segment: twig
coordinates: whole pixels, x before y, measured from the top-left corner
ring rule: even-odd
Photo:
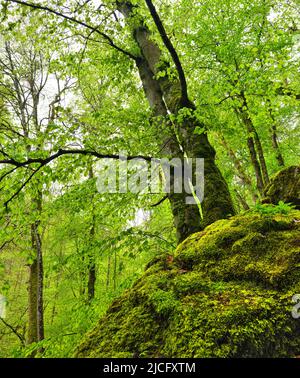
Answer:
[[[165,195],[164,197],[160,199],[157,203],[151,205],[151,207],[156,207],[160,205],[162,203],[167,199],[168,199],[168,195]]]
[[[22,346],[25,346],[25,341],[23,337],[13,326],[8,323],[2,318],[0,316],[0,319],[5,326],[7,327],[18,337],[22,344]]]

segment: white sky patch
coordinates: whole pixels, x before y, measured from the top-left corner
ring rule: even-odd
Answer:
[[[3,318],[4,319],[6,315],[6,305],[7,301],[5,296],[4,298],[4,296],[0,294],[0,318]]]
[[[133,227],[137,227],[142,225],[148,221],[150,219],[151,213],[150,211],[142,209],[138,209],[136,212],[134,220],[128,221],[128,228]]]

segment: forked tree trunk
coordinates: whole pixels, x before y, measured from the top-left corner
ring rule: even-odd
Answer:
[[[250,139],[254,140],[254,144],[252,148],[256,149],[260,167],[262,177],[263,185],[263,189],[269,182],[269,176],[262,145],[256,129],[251,118],[250,117],[248,105],[245,93],[242,91],[240,96],[242,101],[242,105],[238,110],[242,120],[244,123]]]
[[[134,7],[129,1],[118,1],[118,8],[124,16],[132,30],[133,36],[140,50],[140,55],[136,62],[143,88],[156,120],[152,123],[157,126],[157,135],[163,157],[184,159],[184,154],[189,158],[204,158],[205,176],[204,200],[202,204],[203,219],[200,218],[199,206],[186,203],[186,198],[191,196],[189,192],[175,193],[171,191],[169,198],[179,243],[192,233],[200,230],[215,221],[234,213],[234,210],[228,187],[215,161],[215,151],[210,144],[206,134],[194,135],[195,127],[201,126],[194,115],[195,107],[188,99],[183,105],[180,101],[180,90],[178,80],[171,79],[166,75],[162,78],[156,78],[164,62],[161,61],[161,49],[152,41],[150,32],[145,25],[143,19],[134,16]],[[180,124],[175,120],[171,122],[168,115],[172,114],[176,117],[182,108],[189,108],[191,112]],[[171,188],[173,186],[172,179],[175,178],[171,176]]]

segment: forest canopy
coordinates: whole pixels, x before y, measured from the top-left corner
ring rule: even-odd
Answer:
[[[0,276],[0,315],[0,357],[70,357],[85,335],[106,312],[114,299],[133,286],[150,260],[169,255],[192,234],[202,232],[217,221],[251,212],[264,215],[285,214],[299,210],[299,196],[278,196],[272,188],[272,178],[284,170],[299,165],[300,118],[300,16],[298,0],[202,0],[161,0],[67,0],[31,1],[1,0],[0,8]],[[143,191],[127,183],[121,191],[119,180],[114,191],[107,193],[99,190],[99,178],[104,164],[116,163],[118,168],[115,177],[119,179],[124,155],[128,164],[126,173],[136,185],[143,176],[140,161],[149,172],[151,162],[166,159],[191,163],[191,175],[188,185],[178,184],[176,166],[169,169],[169,190]],[[193,162],[203,158],[203,191],[199,192],[197,171]],[[297,174],[291,178],[291,186],[296,194]],[[160,184],[166,179],[164,171],[158,168]],[[287,182],[284,175],[281,187]]]

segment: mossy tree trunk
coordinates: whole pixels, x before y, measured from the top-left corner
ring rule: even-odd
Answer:
[[[195,115],[195,106],[189,99],[187,95],[183,96],[180,87],[182,87],[182,74],[178,79],[170,78],[165,71],[163,77],[159,77],[158,73],[168,67],[168,62],[162,61],[162,51],[151,39],[151,33],[145,25],[144,20],[135,14],[134,10],[135,6],[127,1],[118,1],[118,9],[124,16],[129,26],[132,30],[133,37],[139,48],[140,54],[136,62],[142,84],[154,117],[152,124],[157,127],[157,133],[161,151],[164,157],[184,159],[184,156],[191,158],[205,158],[205,190],[202,208],[203,219],[200,218],[199,207],[195,204],[188,204],[186,198],[192,196],[183,189],[183,193],[175,193],[171,191],[169,198],[176,228],[178,242],[184,240],[188,235],[202,229],[209,224],[230,214],[235,214],[228,187],[215,161],[215,151],[209,141],[206,133],[197,136],[194,132],[196,127],[202,127]],[[179,112],[184,108],[189,110],[189,114],[181,122],[177,122]],[[171,175],[171,188],[174,187],[174,176]],[[170,115],[174,116],[170,122]],[[157,29],[161,32],[161,27]]]

